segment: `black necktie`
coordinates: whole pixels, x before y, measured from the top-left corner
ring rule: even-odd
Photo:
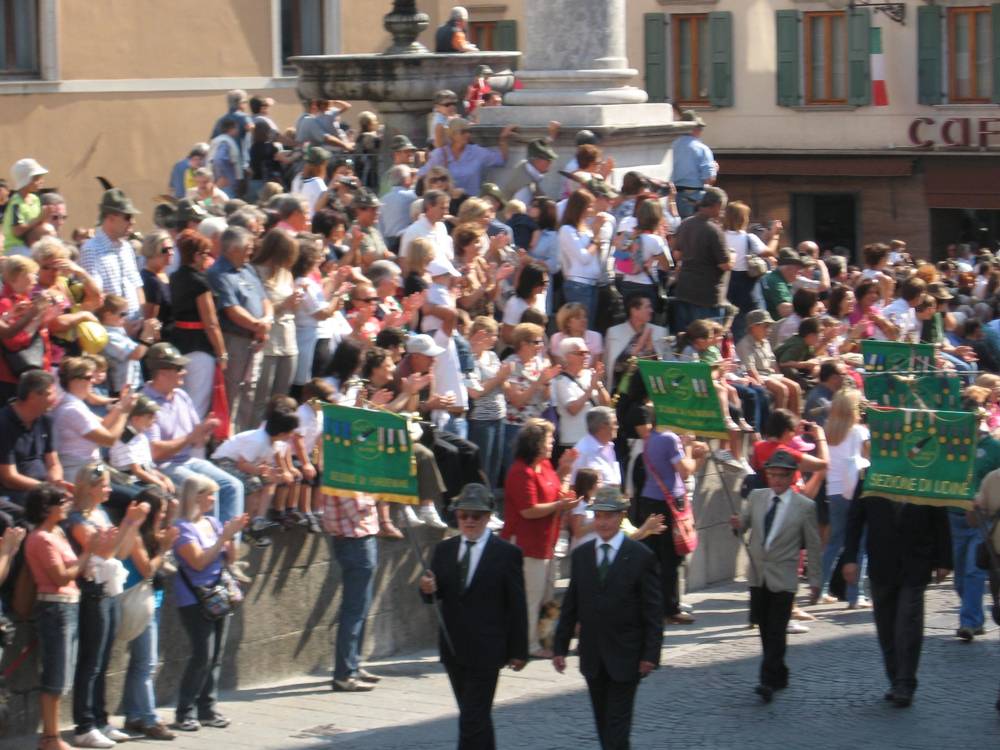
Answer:
[[[773,496],[772,505],[765,516],[764,523],[764,544],[766,545],[776,514],[780,498],[779,496]]]
[[[598,566],[598,572],[599,580],[602,585],[604,584],[611,564],[610,557],[611,545],[608,543],[603,543],[599,546],[603,553],[601,560]]]
[[[468,582],[471,560],[472,548],[476,545],[474,541],[465,540],[466,547],[464,555],[459,559],[459,571],[461,579],[461,591],[464,592],[468,586]]]

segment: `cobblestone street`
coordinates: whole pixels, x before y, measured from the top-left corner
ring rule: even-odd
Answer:
[[[684,747],[688,750],[802,748],[817,750],[866,747],[938,750],[953,744],[957,736],[983,747],[996,747],[1000,741],[1000,719],[993,707],[1000,675],[996,627],[969,645],[953,636],[957,616],[953,591],[946,585],[930,589],[920,686],[912,709],[897,710],[882,700],[885,683],[870,611],[846,611],[843,604],[811,608],[820,617],[808,634],[789,636],[792,685],[767,707],[753,694],[760,647],[755,631],[746,629],[745,590],[737,583],[692,594],[687,599],[696,607],[697,624],[667,628],[662,666],[639,689],[632,745],[638,748]],[[279,750],[356,748],[417,750],[454,747],[456,734],[455,708],[446,678],[433,654],[423,653],[367,666],[386,677],[376,691],[366,694],[331,694],[326,676],[313,676],[289,683],[240,691],[224,696],[222,708],[234,724],[226,731],[207,729],[180,737],[170,746],[182,750],[245,748]],[[547,662],[532,662],[521,674],[503,673],[494,712],[499,747],[526,750],[580,750],[597,747],[587,695],[574,658],[565,675],[557,675]]]

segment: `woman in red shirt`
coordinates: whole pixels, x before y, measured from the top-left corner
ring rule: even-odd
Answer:
[[[530,655],[537,658],[551,658],[552,652],[541,648],[538,639],[538,621],[540,606],[552,596],[552,560],[560,528],[561,512],[573,508],[579,501],[562,481],[568,477],[577,453],[573,448],[561,454],[557,470],[550,461],[554,440],[554,426],[546,420],[533,418],[526,421],[518,434],[515,449],[515,459],[509,470],[504,484],[505,522],[501,537],[517,545],[524,553],[524,573],[528,610]]]
[[[825,433],[819,425],[802,421],[788,409],[774,409],[770,415],[764,430],[765,439],[754,444],[750,464],[762,478],[764,474],[764,466],[771,456],[780,449],[791,455],[798,464],[793,486],[799,491],[811,498],[815,498],[820,485],[825,478],[825,471],[827,467],[827,445]],[[801,472],[811,474],[809,480],[803,485]],[[815,455],[808,452],[815,450]]]

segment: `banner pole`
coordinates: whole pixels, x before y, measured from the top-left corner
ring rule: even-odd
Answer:
[[[432,599],[430,603],[433,607],[443,639],[453,657],[457,655],[451,638],[444,620],[440,602],[436,595],[432,595]],[[429,571],[422,553],[414,536],[412,523],[409,519],[408,514],[403,514],[406,519],[406,523],[404,527],[406,530],[405,536],[409,542],[413,552],[419,563],[421,570],[425,571]]]

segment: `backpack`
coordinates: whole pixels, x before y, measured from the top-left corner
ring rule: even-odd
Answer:
[[[613,254],[615,271],[624,275],[633,275],[643,273],[643,244],[639,233],[633,233],[629,239],[622,248],[615,250]]]

